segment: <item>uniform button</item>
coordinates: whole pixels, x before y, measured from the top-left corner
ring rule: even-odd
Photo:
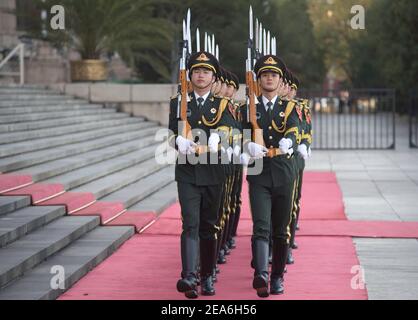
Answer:
[[[273,127],[269,126],[269,130],[272,130],[272,128]]]
[[[202,124],[202,122],[200,121],[198,121],[198,124]]]
[[[269,139],[272,140],[274,138],[271,136],[269,136]]]

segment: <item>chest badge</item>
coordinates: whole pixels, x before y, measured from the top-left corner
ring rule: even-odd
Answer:
[[[215,109],[217,108],[213,108],[209,111],[213,114],[215,114],[217,110]]]
[[[279,116],[280,114],[280,117],[284,117],[285,115],[285,113],[284,112],[280,112]]]

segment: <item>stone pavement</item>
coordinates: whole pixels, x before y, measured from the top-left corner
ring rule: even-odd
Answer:
[[[418,149],[408,149],[408,127],[406,118],[398,118],[396,129],[396,150],[379,150],[331,151],[313,150],[313,157],[308,161],[306,170],[335,171],[342,191],[346,214],[349,220],[359,220],[418,221]],[[418,239],[365,239],[355,238],[354,241],[361,266],[364,268],[366,285],[370,299],[418,299]]]

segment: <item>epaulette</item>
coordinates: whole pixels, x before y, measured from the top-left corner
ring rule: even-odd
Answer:
[[[179,94],[177,93],[169,98],[171,99],[169,100],[172,100],[178,98]]]

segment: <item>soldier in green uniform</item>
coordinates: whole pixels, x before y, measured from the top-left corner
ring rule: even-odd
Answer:
[[[269,294],[268,287],[269,273],[268,264],[270,232],[273,238],[272,255],[272,265],[270,287],[270,294],[282,294],[284,290],[284,273],[290,238],[290,227],[295,188],[295,172],[292,159],[294,150],[297,149],[297,140],[299,124],[299,112],[297,104],[292,101],[281,100],[277,93],[278,87],[283,81],[283,76],[286,69],[285,65],[276,55],[266,55],[257,60],[254,68],[262,95],[257,99],[256,112],[258,126],[262,129],[263,145],[252,141],[244,141],[244,145],[250,156],[262,162],[263,166],[261,174],[255,175],[248,174],[250,203],[253,223],[252,248],[254,267],[253,287],[257,292],[258,296],[266,298]],[[253,129],[247,115],[247,105],[242,112],[244,129]]]
[[[231,201],[231,211],[229,221],[229,226],[226,245],[228,249],[233,249],[236,247],[235,240],[240,216],[241,206],[241,193],[242,189],[243,167],[241,163],[242,139],[242,121],[240,109],[243,105],[238,104],[234,101],[236,93],[239,89],[239,79],[236,74],[231,73],[231,78],[229,82],[229,87],[231,100],[234,107],[235,121],[233,129],[232,127],[233,151],[234,181],[232,188]]]
[[[300,141],[295,158],[297,169],[297,185],[293,213],[293,217],[291,225],[291,233],[290,248],[287,261],[288,265],[294,263],[294,259],[292,253],[292,249],[297,249],[298,247],[295,241],[295,237],[300,211],[300,204],[302,187],[303,177],[303,173],[305,166],[305,162],[311,155],[310,147],[312,140],[312,126],[310,110],[308,104],[308,100],[299,98],[295,99],[297,92],[300,83],[298,79],[295,75],[291,74],[290,89],[288,95],[288,99],[297,101],[302,111],[302,117],[300,125]]]
[[[224,209],[223,224],[223,233],[221,247],[218,259],[218,263],[226,263],[226,258],[225,256],[230,254],[229,240],[231,231],[234,225],[235,217],[235,198],[237,193],[238,183],[238,167],[241,167],[240,162],[241,147],[240,143],[241,137],[240,127],[241,127],[238,109],[237,110],[237,105],[234,101],[235,95],[239,87],[238,81],[239,81],[237,76],[231,72],[227,71],[226,72],[225,82],[227,86],[226,94],[225,98],[230,99],[231,105],[230,103],[231,108],[230,112],[233,116],[233,120],[228,128],[229,132],[228,136],[230,145],[227,152],[230,163],[227,167],[228,176],[227,180],[228,182],[228,186],[225,194],[226,198]]]
[[[231,157],[231,153],[228,145],[224,144],[226,145],[221,146],[221,152],[224,156],[224,158],[228,160],[227,163],[223,163],[223,167],[225,171],[226,178],[223,190],[219,215],[218,227],[219,227],[218,235],[217,252],[217,263],[222,264],[226,263],[226,259],[225,255],[224,244],[225,229],[228,222],[229,211],[230,193],[231,186],[233,177],[232,167],[230,163]],[[229,72],[221,66],[220,68],[219,76],[220,82],[220,89],[217,97],[224,99],[231,100],[227,97],[228,89],[228,76]],[[230,139],[230,127],[225,125],[219,128],[222,133],[224,142],[225,141]],[[217,269],[218,274],[220,269]]]
[[[216,249],[220,201],[225,179],[225,172],[220,161],[219,147],[220,137],[217,129],[230,122],[229,100],[214,97],[210,91],[218,73],[219,65],[217,59],[209,53],[200,51],[191,55],[187,67],[193,91],[189,96],[189,101],[187,107],[187,119],[192,131],[191,137],[185,137],[181,135],[182,130],[178,108],[178,97],[172,98],[170,104],[169,127],[170,131],[169,144],[180,152],[175,167],[175,179],[177,183],[182,220],[181,251],[182,269],[181,278],[177,283],[177,290],[189,298],[198,298],[197,285],[197,263],[200,250],[200,261],[201,295],[215,295],[212,276],[216,254]]]

